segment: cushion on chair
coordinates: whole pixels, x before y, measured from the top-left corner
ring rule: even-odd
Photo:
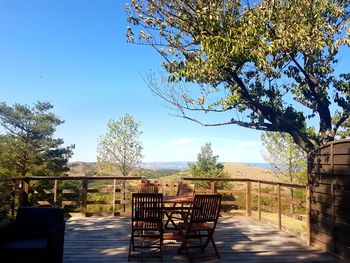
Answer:
[[[3,249],[24,249],[22,250],[29,249],[46,249],[48,245],[48,240],[46,239],[16,239],[18,240],[13,240],[7,243],[1,244],[0,246],[0,250]]]
[[[64,219],[63,209],[50,207],[19,207],[15,222],[1,229],[0,230],[0,261],[4,262],[49,263],[57,263],[62,262],[64,239],[65,222]]]
[[[63,214],[60,208],[37,207],[34,209],[30,207],[22,207],[18,212],[15,223],[16,225],[16,229],[15,234],[17,238],[26,237],[30,236],[32,238],[47,238],[49,233],[48,231],[54,228],[61,223],[63,219]]]
[[[0,253],[2,262],[6,262],[17,263],[21,262],[32,263],[44,263],[51,262],[48,257],[48,240],[44,239],[17,239],[0,245]]]

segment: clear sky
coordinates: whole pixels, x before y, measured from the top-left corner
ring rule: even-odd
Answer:
[[[101,1],[83,0],[0,0],[0,91],[0,101],[11,105],[17,102],[30,105],[38,101],[48,101],[54,105],[53,111],[66,122],[57,129],[56,136],[64,139],[66,145],[76,144],[72,161],[96,161],[97,138],[106,132],[106,125],[109,119],[118,119],[126,113],[133,115],[134,119],[141,122],[144,161],[194,161],[204,142],[211,142],[215,154],[219,155],[219,162],[263,162],[261,154],[260,132],[235,126],[215,127],[203,127],[186,120],[170,116],[169,111],[158,98],[152,95],[141,76],[147,74],[151,69],[157,71],[160,67],[161,59],[153,49],[126,43],[125,30],[127,26],[123,0],[105,0]]]

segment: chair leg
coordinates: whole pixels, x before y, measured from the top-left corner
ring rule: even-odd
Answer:
[[[214,248],[215,252],[217,257],[220,258],[220,255],[217,248],[215,243],[212,237],[210,239]]]
[[[133,234],[131,234],[131,236],[129,246],[128,261],[130,261],[131,255],[131,249],[135,250],[134,249],[133,236]]]
[[[160,255],[160,259],[162,263],[163,261],[163,255],[162,251],[163,245],[163,233],[161,233],[160,242],[160,249],[159,247]]]
[[[203,252],[205,249],[208,245],[211,239],[213,233],[209,230],[207,230],[207,234],[208,234],[207,238],[203,246],[202,244],[202,240],[201,243],[200,242],[202,250]],[[201,241],[201,238],[200,239]]]
[[[208,245],[210,241],[211,242],[215,251],[217,257],[220,258],[220,257],[217,247],[213,238],[213,232],[212,234],[209,230],[208,233],[208,237],[205,243],[203,244],[205,245],[201,245],[201,249],[203,252]]]
[[[186,235],[185,237],[182,231],[180,231],[181,240],[181,244],[178,250],[178,254],[179,252],[180,254],[183,249],[187,249],[188,251],[187,246],[187,240]]]

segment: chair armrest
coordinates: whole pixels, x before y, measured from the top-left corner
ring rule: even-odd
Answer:
[[[64,232],[65,228],[65,221],[62,221],[53,228],[52,227],[49,231],[49,237],[52,238],[50,237],[55,237],[55,235],[59,235],[60,233]]]
[[[14,238],[15,232],[15,223],[13,222],[1,227],[0,230],[0,244],[8,241],[13,238]]]

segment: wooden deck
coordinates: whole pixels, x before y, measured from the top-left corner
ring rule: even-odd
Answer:
[[[214,237],[221,256],[220,260],[215,258],[210,244],[204,254],[200,253],[191,255],[190,261],[197,262],[247,262],[245,263],[257,262],[341,262],[332,256],[312,247],[305,246],[302,241],[292,235],[280,231],[274,227],[262,223],[252,218],[236,216],[236,217],[221,217]],[[71,218],[67,221],[66,226],[64,256],[64,263],[83,262],[127,262],[128,248],[129,242],[130,218],[126,217],[105,218],[97,217],[91,217],[87,218]],[[177,254],[178,245],[175,241],[164,245],[163,262],[188,262],[189,258],[184,254]],[[160,260],[154,259],[146,259],[143,261],[154,262],[160,262]],[[131,261],[136,262],[141,260],[136,258]]]

